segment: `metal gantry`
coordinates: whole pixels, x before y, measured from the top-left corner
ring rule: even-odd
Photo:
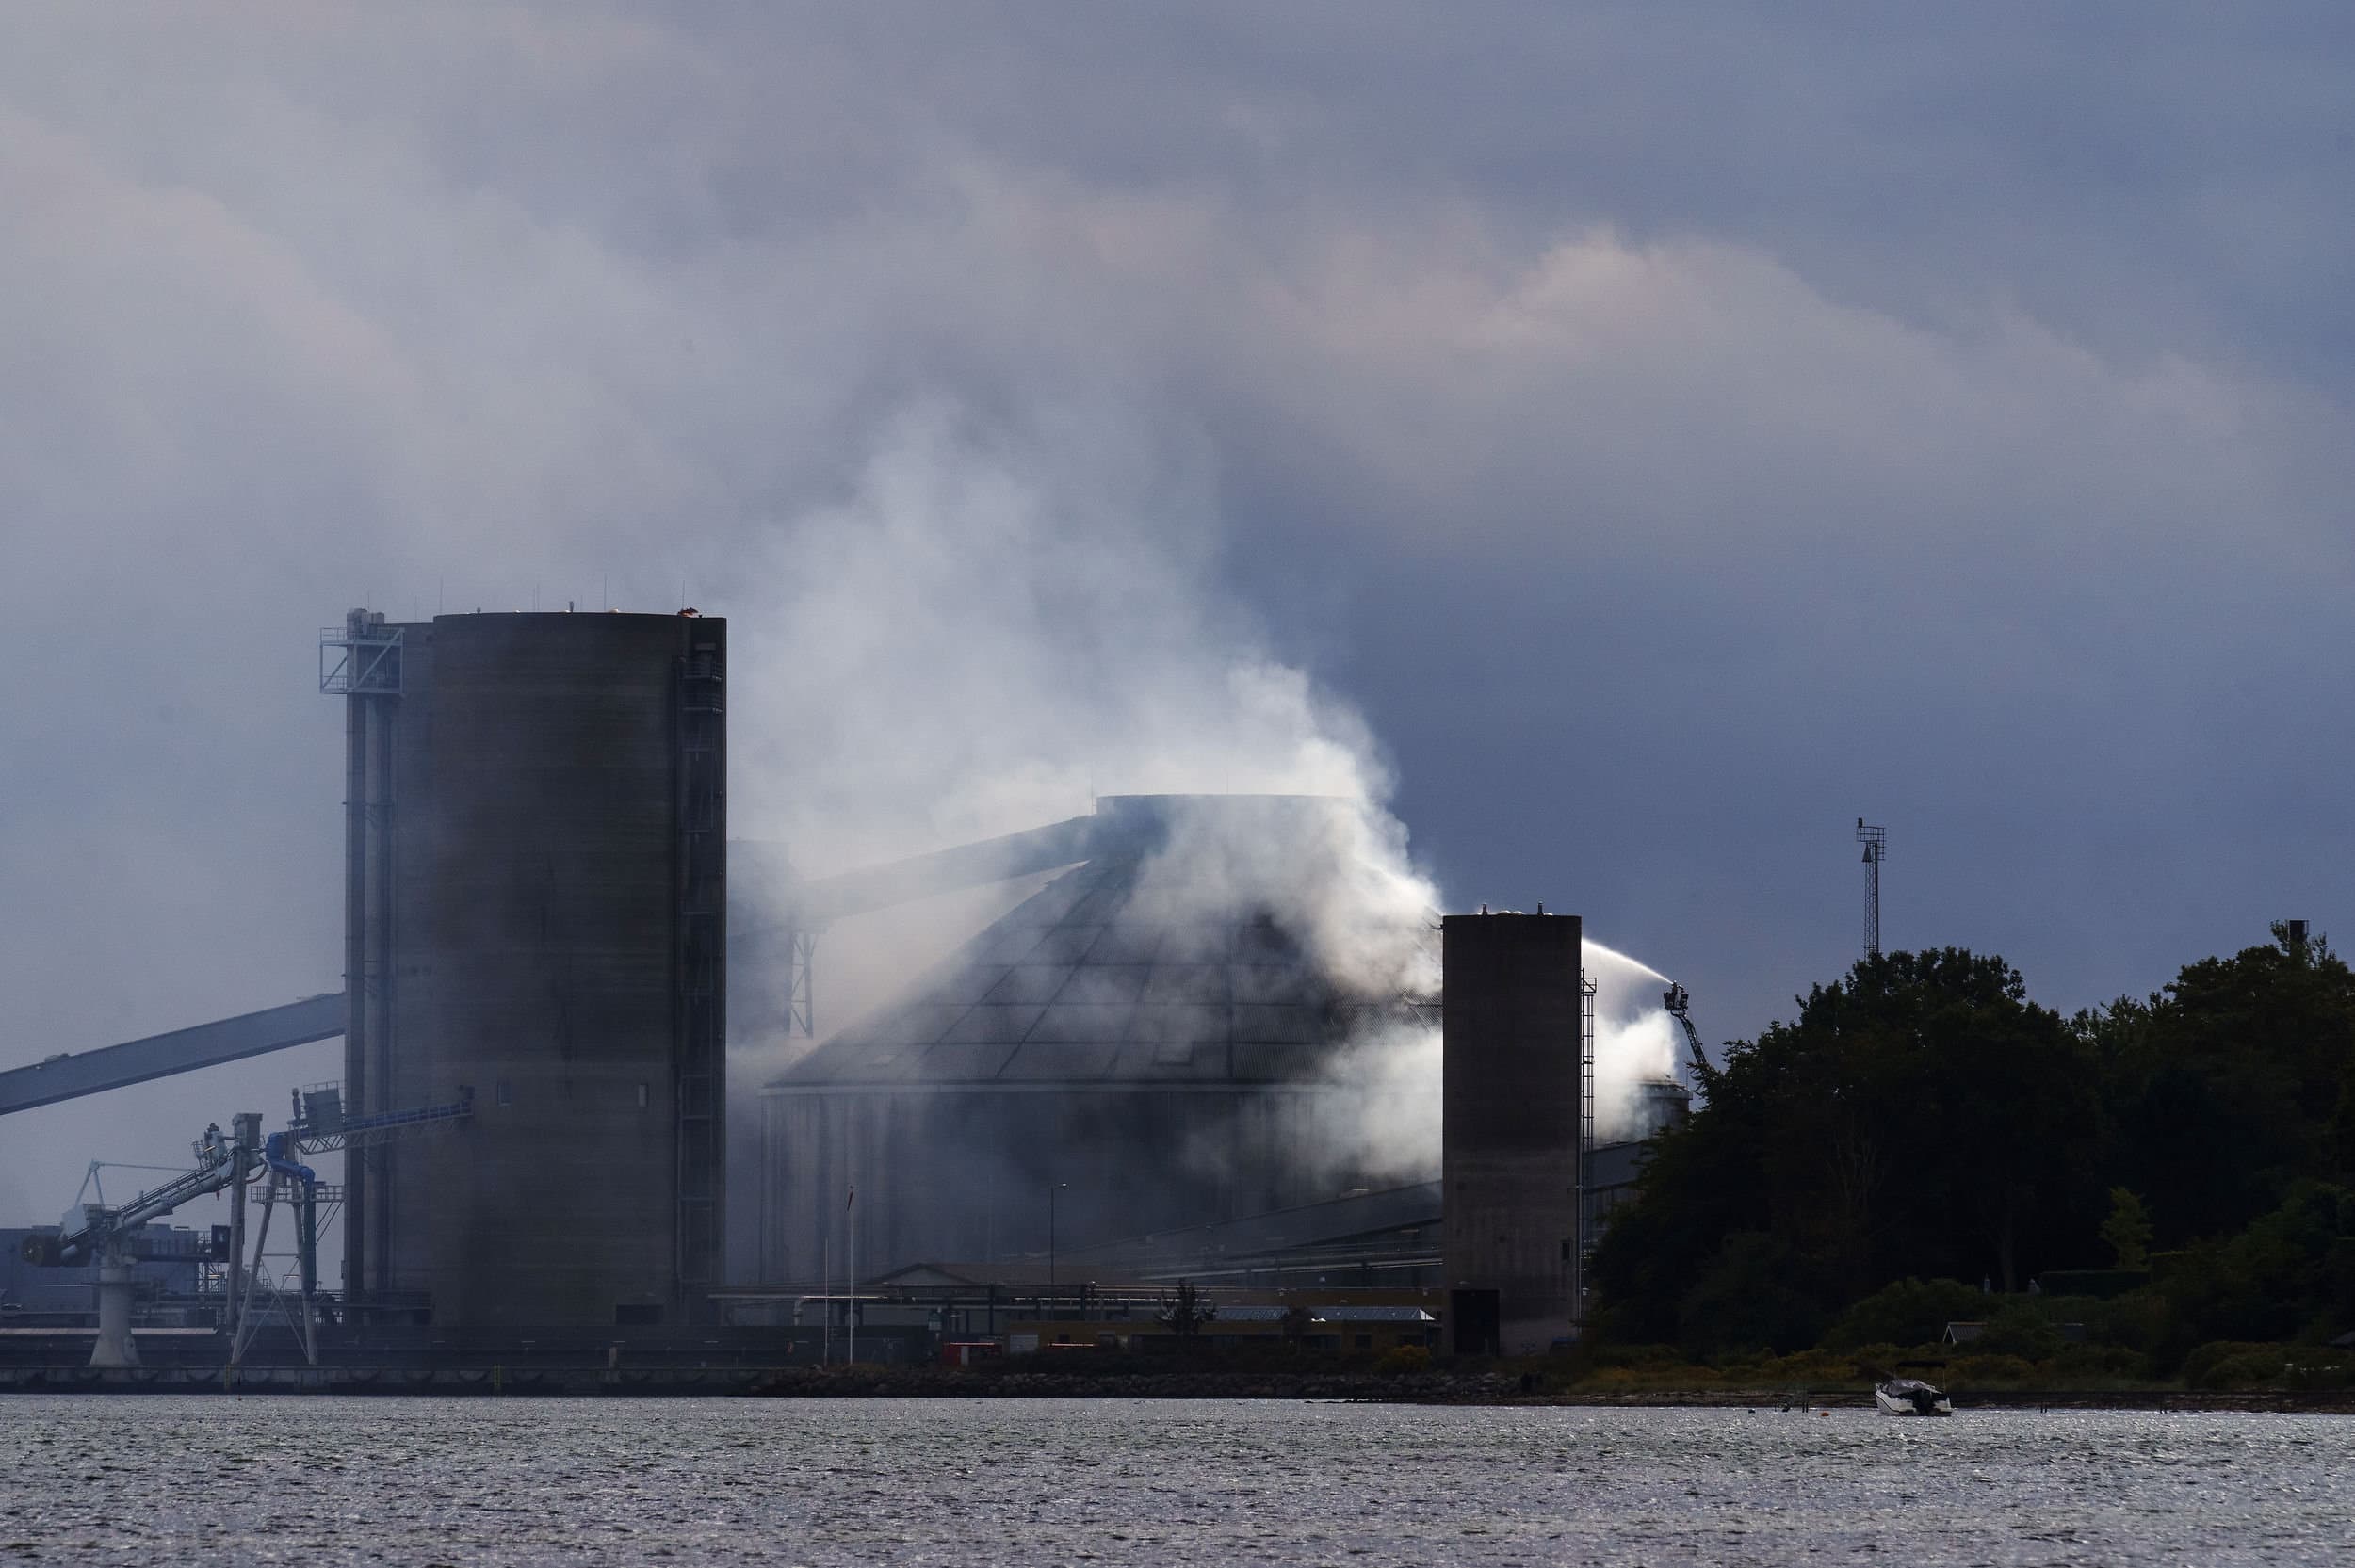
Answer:
[[[386,1104],[396,1055],[394,1037],[396,965],[393,945],[397,730],[403,688],[403,627],[387,622],[382,613],[355,607],[341,626],[321,631],[320,690],[347,699],[344,1098],[355,1112]],[[349,1298],[358,1301],[382,1289],[391,1267],[390,1226],[391,1155],[371,1148],[347,1161],[345,1282]]]
[[[472,1089],[462,1087],[458,1100],[443,1104],[365,1115],[346,1116],[340,1085],[330,1083],[299,1089],[293,1095],[294,1116],[286,1131],[271,1135],[262,1145],[268,1179],[262,1184],[262,1214],[249,1270],[240,1257],[233,1263],[233,1272],[245,1271],[232,1325],[231,1365],[239,1365],[255,1334],[273,1317],[294,1330],[310,1365],[317,1361],[318,1239],[347,1204],[347,1188],[320,1181],[298,1157],[304,1154],[346,1152],[348,1172],[361,1155],[389,1143],[452,1128],[473,1114]],[[273,1206],[283,1199],[291,1207],[297,1230],[295,1289],[290,1295],[264,1265]]]
[[[400,654],[404,628],[386,624],[381,612],[353,611],[344,625],[321,629],[319,643],[319,687],[324,695],[398,695],[401,689]]]
[[[1860,816],[1856,824],[1855,840],[1863,846],[1862,862],[1867,869],[1867,889],[1865,917],[1865,953],[1868,958],[1877,958],[1881,952],[1880,934],[1880,867],[1886,854],[1886,832],[1883,827],[1867,823]]]
[[[316,1251],[319,1185],[305,1167],[298,1177],[274,1170],[261,1185],[261,1211],[251,1269],[240,1258],[233,1259],[233,1270],[243,1275],[231,1327],[230,1366],[239,1366],[255,1334],[273,1318],[294,1331],[308,1365],[317,1364]],[[299,1221],[297,1288],[291,1299],[263,1263],[272,1217],[282,1195]],[[255,1309],[257,1299],[267,1302],[258,1316]]]

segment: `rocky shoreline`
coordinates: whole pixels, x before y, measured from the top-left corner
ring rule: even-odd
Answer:
[[[1436,1369],[1401,1374],[1345,1369],[1033,1368],[1017,1363],[973,1369],[879,1366],[643,1369],[580,1367],[398,1369],[345,1366],[145,1367],[105,1370],[80,1366],[0,1367],[0,1394],[154,1394],[662,1398],[699,1397],[1076,1399],[1244,1399],[1368,1403],[1625,1408],[1695,1408],[1762,1413],[1872,1408],[1871,1390],[1860,1384],[1798,1388],[1590,1390],[1552,1386],[1535,1371]],[[1954,1394],[1959,1410],[2111,1410],[2355,1414],[2355,1391],[2026,1390],[1962,1388]]]
[[[795,1368],[764,1375],[747,1392],[776,1398],[1231,1398],[1399,1403],[1771,1410],[1871,1408],[1872,1394],[1866,1387],[1738,1390],[1562,1391],[1509,1372],[1381,1374],[1345,1371],[1247,1372],[1230,1370],[1107,1372],[993,1368],[971,1371],[860,1366]],[[1960,1407],[1983,1409],[2309,1412],[2355,1414],[2355,1392],[2224,1392],[2165,1390],[2006,1390],[1964,1391],[1956,1397]]]

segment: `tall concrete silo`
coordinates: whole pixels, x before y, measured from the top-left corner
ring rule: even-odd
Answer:
[[[688,615],[475,614],[399,626],[356,611],[340,636],[349,714],[347,1103],[363,1114],[473,1096],[474,1116],[447,1137],[357,1152],[349,1162],[346,1282],[355,1317],[462,1326],[678,1323],[697,1317],[721,1276],[724,1162],[725,622]]]

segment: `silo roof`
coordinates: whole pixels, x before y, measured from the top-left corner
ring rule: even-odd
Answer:
[[[1063,875],[977,936],[916,987],[912,995],[836,1034],[773,1082],[777,1091],[811,1091],[837,1085],[928,1085],[1308,1083],[1321,1078],[1335,1045],[1368,1025],[1405,1011],[1400,1000],[1344,996],[1266,910],[1246,905],[1206,917],[1200,899],[1170,896],[1138,856],[1093,860]]]

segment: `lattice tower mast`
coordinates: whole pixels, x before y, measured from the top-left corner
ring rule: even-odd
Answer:
[[[1862,861],[1866,867],[1867,882],[1864,929],[1866,957],[1875,959],[1880,955],[1880,868],[1886,854],[1886,830],[1880,826],[1868,824],[1860,816],[1856,825],[1856,840],[1863,846]]]

